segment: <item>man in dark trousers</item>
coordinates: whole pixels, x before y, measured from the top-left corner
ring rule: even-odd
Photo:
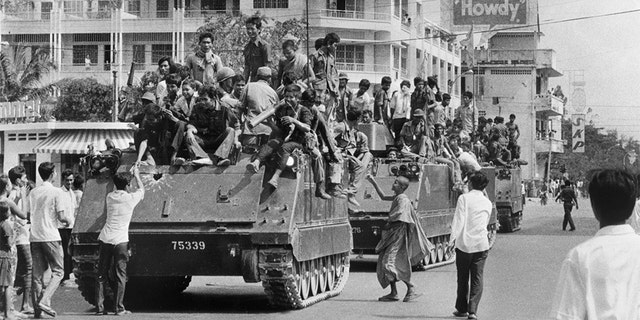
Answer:
[[[115,297],[114,306],[116,315],[120,316],[132,313],[125,309],[123,302],[126,288],[127,275],[126,271],[129,258],[128,245],[129,239],[128,232],[134,209],[144,197],[145,188],[139,173],[138,162],[131,168],[137,185],[134,189],[130,184],[132,179],[130,172],[119,172],[112,178],[116,189],[108,194],[106,198],[106,221],[98,237],[100,245],[98,268],[98,277],[96,281],[96,315],[108,314],[104,304],[104,294],[105,286],[108,282],[108,275],[111,273],[115,275],[115,280],[112,287]]]
[[[576,229],[574,223],[572,219],[571,213],[574,203],[578,211],[578,205],[577,198],[575,192],[571,186],[570,180],[565,180],[565,185],[560,192],[556,198],[556,203],[559,199],[563,201],[564,209],[564,219],[562,225],[563,232],[566,229],[567,223],[571,226],[569,231],[573,231]]]
[[[452,229],[448,250],[452,250],[455,245],[457,277],[457,297],[453,314],[457,317],[468,317],[468,319],[477,319],[476,314],[483,290],[483,271],[490,247],[488,237],[487,225],[492,211],[492,204],[483,191],[489,183],[488,179],[484,173],[477,171],[469,175],[469,192],[461,195],[458,200],[451,227]]]

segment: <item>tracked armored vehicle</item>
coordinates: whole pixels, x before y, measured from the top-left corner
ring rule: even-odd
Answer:
[[[410,185],[405,192],[413,202],[426,235],[435,247],[422,263],[422,267],[429,268],[449,263],[453,261],[452,253],[446,251],[449,242],[454,212],[460,192],[453,190],[449,166],[438,164],[427,164],[408,161],[404,159],[390,159],[385,157],[388,152],[388,147],[394,143],[384,126],[376,124],[366,124],[359,127],[362,132],[373,138],[369,140],[369,146],[374,156],[369,178],[365,181],[356,196],[361,208],[349,211],[353,234],[354,247],[353,251],[358,254],[374,254],[376,245],[380,239],[382,228],[388,217],[391,202],[382,200],[381,196],[377,194],[374,184],[391,194],[391,186],[398,175],[409,177]],[[487,176],[490,182],[486,190],[490,200],[495,202],[495,175],[496,169],[491,166],[481,169]],[[490,232],[490,242],[493,244],[498,226],[495,206],[487,227]]]
[[[307,156],[297,153],[290,158],[292,166],[281,175],[278,190],[266,184],[274,170],[268,167],[255,174],[248,173],[245,167],[249,160],[248,155],[241,155],[237,163],[227,167],[161,166],[141,166],[140,170],[146,192],[144,199],[134,210],[129,233],[130,237],[129,248],[131,255],[127,270],[129,279],[124,303],[132,304],[139,300],[181,292],[187,288],[192,276],[242,276],[245,282],[261,282],[271,303],[279,308],[290,309],[302,308],[339,294],[346,283],[349,271],[349,256],[352,246],[346,199],[323,200],[314,196],[313,180]],[[95,285],[99,248],[97,237],[106,219],[105,196],[114,189],[109,171],[128,171],[135,160],[135,154],[125,152],[116,162],[112,170],[92,169],[93,175],[87,181],[73,233],[71,247],[74,263],[74,272],[82,295],[90,304],[95,304]]]
[[[521,168],[511,168],[497,167],[495,177],[495,193],[493,194],[495,198],[495,202],[498,212],[498,218],[500,225],[499,232],[513,232],[521,229],[521,224],[523,216],[523,209],[524,205],[521,193]]]

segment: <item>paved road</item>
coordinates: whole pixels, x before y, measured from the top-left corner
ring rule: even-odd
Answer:
[[[282,312],[270,308],[259,284],[244,284],[242,279],[229,277],[197,277],[183,295],[171,302],[151,302],[143,308],[134,309],[130,319],[251,319],[257,317],[264,319],[378,319],[454,319],[451,314],[455,300],[455,266],[451,265],[414,274],[414,278],[420,292],[425,294],[413,303],[384,303],[376,301],[379,296],[386,294],[376,282],[374,259],[352,260],[352,268],[349,280],[342,294],[327,301],[303,310]],[[549,311],[560,265],[565,254],[570,248],[592,236],[597,231],[597,223],[593,217],[588,202],[582,201],[583,207],[574,215],[578,230],[571,232],[561,230],[562,208],[560,204],[552,204],[542,207],[535,201],[528,201],[525,209],[523,229],[513,234],[500,234],[498,239],[487,260],[485,272],[485,289],[478,313],[480,319],[544,319]],[[60,288],[52,305],[60,312],[59,319],[87,319],[93,310],[81,297],[76,288]],[[404,294],[405,287],[400,285],[401,294]],[[116,318],[108,316],[101,319]]]

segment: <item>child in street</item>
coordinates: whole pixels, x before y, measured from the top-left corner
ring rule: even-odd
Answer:
[[[10,213],[9,204],[6,202],[0,202],[0,281],[0,285],[4,301],[3,305],[4,319],[15,319],[11,313],[12,297],[12,274],[11,267],[12,255],[11,250],[13,245],[14,239],[12,224],[9,219]]]

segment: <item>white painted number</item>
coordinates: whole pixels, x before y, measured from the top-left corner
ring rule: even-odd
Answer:
[[[172,241],[172,246],[173,250],[183,251],[186,250],[190,251],[197,250],[205,250],[206,246],[204,241]]]

